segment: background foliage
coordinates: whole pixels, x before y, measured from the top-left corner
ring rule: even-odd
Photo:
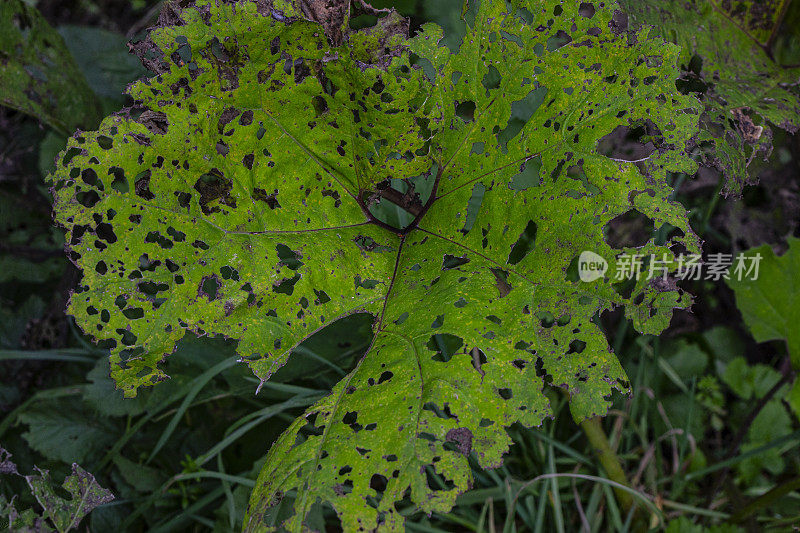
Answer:
[[[565,401],[554,389],[547,391],[555,415],[536,430],[513,426],[509,433],[515,443],[501,468],[484,472],[473,463],[475,488],[459,497],[452,513],[425,515],[404,506],[409,530],[619,530],[646,525],[671,531],[692,531],[727,522],[749,530],[787,530],[800,520],[797,510],[800,465],[798,420],[791,410],[798,402],[789,348],[797,345],[791,317],[797,315],[797,244],[800,195],[798,188],[798,143],[790,128],[772,127],[769,160],[745,155],[747,179],[740,179],[742,196],[723,199],[717,194],[737,175],[703,167],[696,175],[671,174],[677,197],[690,211],[690,224],[704,241],[704,252],[734,252],[768,244],[779,254],[766,287],[742,287],[722,282],[696,281],[685,287],[697,297],[692,312],[680,312],[662,336],[639,335],[619,310],[602,314],[601,323],[631,381],[632,397],[615,396],[612,411],[602,424],[643,513],[629,515],[613,493],[615,477],[599,464],[585,434],[572,420]],[[172,379],[127,401],[112,386],[106,352],[88,344],[62,310],[78,276],[63,255],[61,232],[51,227],[50,198],[42,182],[72,128],[55,112],[64,106],[29,108],[3,101],[40,119],[6,108],[0,110],[2,145],[0,173],[0,442],[21,474],[47,467],[53,480],[66,479],[76,461],[117,497],[92,512],[83,524],[93,530],[237,530],[267,448],[295,417],[329,390],[351,368],[367,346],[371,335],[368,316],[355,315],[333,325],[302,345],[256,397],[252,393],[258,382],[245,367],[230,363],[234,345],[223,340],[185,338],[164,367]],[[75,109],[64,116],[88,127],[94,127],[99,116],[125,105],[120,90],[146,72],[125,49],[126,38],[141,37],[162,6],[146,1],[42,1],[24,3],[30,21],[54,43],[58,61],[79,91],[50,90],[51,97],[73,96]],[[743,119],[718,108],[725,83],[713,83],[720,70],[707,71],[699,49],[681,59],[688,90],[702,97],[719,125],[741,135]],[[391,4],[412,17],[412,30],[428,19],[443,26],[451,46],[463,31],[460,2],[405,2]],[[798,64],[792,21],[798,19],[798,2],[787,2],[782,25],[776,25],[773,56],[780,65]],[[17,508],[43,512],[24,478],[0,470],[0,493]],[[646,218],[620,218],[610,231],[617,242],[643,242],[658,232]],[[2,72],[1,80],[31,77],[21,83],[65,83],[49,76],[46,67]],[[332,510],[323,506],[313,509],[315,527],[337,527]],[[615,149],[634,148],[640,131],[620,140]],[[668,33],[661,24],[663,35],[681,42],[680,32]],[[19,33],[30,40],[36,32]]]

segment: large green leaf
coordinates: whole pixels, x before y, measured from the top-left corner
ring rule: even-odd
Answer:
[[[119,109],[124,103],[124,91],[128,83],[149,74],[136,57],[130,54],[126,46],[126,38],[121,34],[98,28],[65,25],[58,28],[58,32],[62,37],[93,92],[103,99],[104,108],[114,110]]]
[[[792,364],[795,369],[800,368],[800,331],[797,326],[800,322],[800,260],[800,239],[791,237],[787,239],[788,249],[782,256],[776,256],[770,245],[764,245],[744,252],[743,257],[758,264],[757,276],[732,277],[727,282],[736,295],[736,305],[741,312],[745,322],[756,341],[785,340]],[[800,419],[800,378],[797,378],[787,396],[787,400],[795,413]]]
[[[87,416],[87,411],[68,407],[56,408],[56,404],[52,404],[30,409],[19,416],[20,421],[28,425],[30,429],[22,435],[32,448],[47,457],[64,462],[78,461],[82,462],[88,457],[95,457],[107,446],[113,443],[115,427],[105,418]]]
[[[158,365],[187,331],[238,339],[238,352],[261,380],[268,380],[304,338],[343,316],[362,311],[374,315],[374,341],[349,374],[293,424],[273,446],[254,492],[245,528],[262,529],[275,519],[298,531],[323,501],[333,502],[346,530],[402,527],[394,505],[407,494],[422,511],[447,511],[470,484],[469,454],[485,467],[498,466],[511,441],[504,428],[516,422],[533,427],[551,412],[542,388],[549,383],[567,390],[576,419],[605,414],[612,390],[627,391],[627,379],[595,317],[619,305],[641,330],[656,334],[668,324],[673,308],[689,305],[689,298],[669,284],[641,280],[626,292],[614,285],[615,257],[623,251],[604,241],[605,226],[632,209],[653,220],[656,229],[670,223],[683,233],[662,247],[650,241],[634,252],[672,256],[671,245],[699,250],[682,206],[670,201],[665,172],[696,170],[686,152],[701,111],[697,101],[676,91],[678,48],[642,33],[627,33],[609,3],[483,2],[470,16],[470,26],[457,54],[440,44],[441,29],[428,24],[406,44],[401,20],[390,12],[375,27],[357,32],[326,25],[332,44],[319,24],[267,9],[262,2],[200,2],[181,11],[179,24],[155,29],[144,48],[163,54],[146,59],[159,75],[129,88],[143,113],[108,117],[97,131],[73,137],[52,177],[58,221],[67,227],[70,255],[85,273],[69,307],[82,328],[112,350],[111,374],[128,396],[167,377]],[[648,124],[655,150],[636,162],[610,157],[598,148],[604,136]],[[574,274],[580,252],[595,251],[612,262],[607,275],[587,284]],[[390,199],[412,213],[408,227],[390,227],[383,207]],[[391,187],[400,179],[432,194],[427,197]],[[274,508],[285,495],[295,511],[284,517]]]
[[[772,45],[782,15],[790,0],[778,0],[773,2],[700,0],[620,0],[637,25],[652,25],[654,30],[666,39],[682,46],[681,62],[687,70],[687,79],[683,80],[685,89],[705,92],[704,134],[699,139],[711,145],[710,162],[724,173],[727,179],[726,193],[738,193],[750,179],[747,167],[757,157],[766,157],[772,150],[770,124],[793,133],[800,129],[800,68],[784,68],[772,59]]]
[[[101,115],[99,103],[76,64],[60,35],[48,24],[37,10],[21,0],[4,0],[0,5],[0,104],[21,110],[38,118],[64,133],[70,133],[78,127],[94,127]]]
[[[736,303],[747,325],[757,342],[785,339],[794,367],[800,367],[800,331],[797,326],[800,322],[800,252],[800,239],[791,237],[787,239],[789,249],[782,255],[777,257],[769,245],[764,245],[747,251],[741,255],[747,263],[754,263],[758,265],[757,275],[741,276],[731,276],[727,283],[733,289],[736,296]]]

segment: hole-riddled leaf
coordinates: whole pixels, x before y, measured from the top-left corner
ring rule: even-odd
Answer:
[[[613,390],[626,391],[627,378],[593,316],[614,306],[623,307],[638,329],[652,333],[667,326],[673,308],[689,305],[690,299],[677,291],[657,293],[643,280],[622,297],[609,276],[584,284],[577,276],[577,256],[588,250],[612,262],[624,251],[605,238],[608,224],[629,211],[681,230],[662,246],[649,239],[637,252],[670,256],[673,244],[695,252],[699,246],[681,206],[671,202],[666,173],[695,169],[687,153],[700,116],[697,100],[676,90],[678,48],[644,34],[627,34],[609,3],[540,1],[482,2],[469,10],[467,33],[457,53],[443,45],[441,29],[429,24],[408,40],[407,22],[392,11],[361,33],[345,22],[307,21],[303,12],[272,11],[264,2],[249,0],[234,3],[190,2],[180,12],[181,24],[152,30],[147,65],[159,75],[132,85],[128,93],[147,110],[139,116],[112,115],[98,129],[71,140],[52,177],[58,220],[84,277],[69,306],[83,330],[112,347],[111,374],[127,396],[167,378],[159,363],[188,331],[238,340],[238,353],[262,382],[271,378],[304,339],[341,317],[364,312],[374,316],[374,341],[352,371],[291,425],[272,447],[252,497],[244,529],[254,532],[286,494],[286,530],[301,531],[315,504],[332,503],[345,530],[402,529],[403,519],[394,505],[408,496],[424,513],[446,513],[471,482],[467,455],[486,468],[499,465],[511,442],[504,428],[516,423],[534,427],[551,413],[544,387],[550,383],[567,391],[576,420],[605,413]],[[637,129],[644,123],[655,142],[645,161],[608,157],[599,142],[618,128]],[[378,217],[387,204],[404,216]]]

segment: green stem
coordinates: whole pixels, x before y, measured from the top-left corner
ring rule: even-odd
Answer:
[[[709,228],[709,224],[710,220],[719,201],[720,195],[725,183],[725,177],[720,175],[719,182],[711,199],[709,203],[703,219],[703,223],[704,231],[707,231]]]
[[[602,426],[600,416],[581,421],[580,426],[593,448],[596,456],[600,462],[609,479],[624,486],[631,487],[623,470],[618,457],[612,448]],[[631,494],[619,488],[614,487],[614,491],[618,502],[626,514],[630,513],[634,503]]]
[[[800,476],[783,483],[773,488],[764,494],[753,500],[738,511],[730,518],[730,522],[735,523],[739,523],[751,516],[759,510],[768,506],[792,491],[800,489]]]
[[[791,0],[786,0],[783,5],[768,38],[767,42],[763,46],[765,52],[769,58],[775,61],[773,54],[773,46],[777,37],[785,17],[791,4]]]

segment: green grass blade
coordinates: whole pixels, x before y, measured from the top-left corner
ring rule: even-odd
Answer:
[[[218,363],[193,380],[193,384],[177,411],[166,427],[149,456],[145,464],[149,464],[162,448],[175,430],[178,424],[193,400],[206,384],[216,376],[225,370],[235,365],[238,361],[234,358],[228,358]]]

